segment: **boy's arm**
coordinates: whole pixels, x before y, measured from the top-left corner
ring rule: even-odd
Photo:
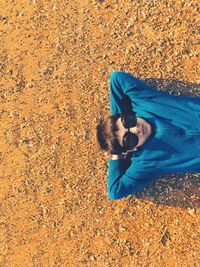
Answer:
[[[158,173],[153,172],[153,170],[139,170],[135,169],[133,173],[129,171],[129,167],[126,171],[123,160],[109,160],[108,186],[108,197],[113,200],[120,199],[127,196],[135,193],[143,189],[147,186],[155,181],[159,175]]]
[[[130,109],[130,105],[125,98],[129,99],[131,103],[135,101],[137,101],[137,99],[147,98],[151,98],[157,96],[159,92],[148,86],[143,82],[140,79],[136,78],[129,74],[124,72],[116,71],[118,72],[112,72],[111,76],[110,77],[110,106],[111,114],[122,113],[127,113],[127,109]]]

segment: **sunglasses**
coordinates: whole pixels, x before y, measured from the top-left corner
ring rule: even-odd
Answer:
[[[121,120],[122,124],[128,131],[123,137],[123,142],[122,142],[124,150],[133,150],[131,149],[135,148],[139,141],[139,139],[137,135],[130,132],[130,128],[133,127],[135,127],[137,125],[137,121],[136,114],[134,113],[130,115],[128,114],[121,114]]]

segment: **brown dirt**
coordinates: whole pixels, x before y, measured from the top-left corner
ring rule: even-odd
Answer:
[[[111,71],[120,69],[131,73],[140,78],[157,78],[179,80],[192,83],[198,83],[197,10],[197,1],[193,0],[144,1],[140,0],[81,0],[77,1],[61,0],[54,1],[30,0],[0,0],[0,94],[1,98],[0,115],[1,128],[0,135],[0,266],[5,267],[90,266],[115,267],[144,266],[157,267],[163,266],[200,267],[200,225],[199,184],[193,187],[193,194],[187,193],[194,181],[199,182],[199,175],[183,176],[179,179],[179,189],[167,186],[177,177],[167,181],[165,194],[161,201],[156,202],[156,196],[149,191],[138,197],[131,197],[113,202],[107,198],[107,156],[99,151],[96,144],[95,128],[100,116],[109,114],[109,78]]]

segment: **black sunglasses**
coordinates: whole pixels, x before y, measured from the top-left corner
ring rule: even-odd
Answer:
[[[122,124],[128,131],[123,137],[123,142],[122,140],[123,147],[125,151],[128,150],[132,150],[138,144],[139,140],[138,136],[137,135],[130,132],[130,128],[133,127],[135,127],[137,125],[137,121],[136,114],[134,113],[130,114],[121,114],[121,120]]]

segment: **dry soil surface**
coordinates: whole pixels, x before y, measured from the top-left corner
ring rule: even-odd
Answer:
[[[114,69],[126,71],[154,86],[172,93],[184,95],[199,95],[198,51],[197,34],[198,1],[192,0],[78,0],[0,0],[0,165],[0,267],[85,267],[89,266],[114,267],[200,267],[200,174],[176,175],[163,177],[153,185],[139,194],[115,201],[109,200],[107,196],[107,165],[108,157],[98,149],[95,134],[96,125],[100,117],[109,115],[109,76]]]

